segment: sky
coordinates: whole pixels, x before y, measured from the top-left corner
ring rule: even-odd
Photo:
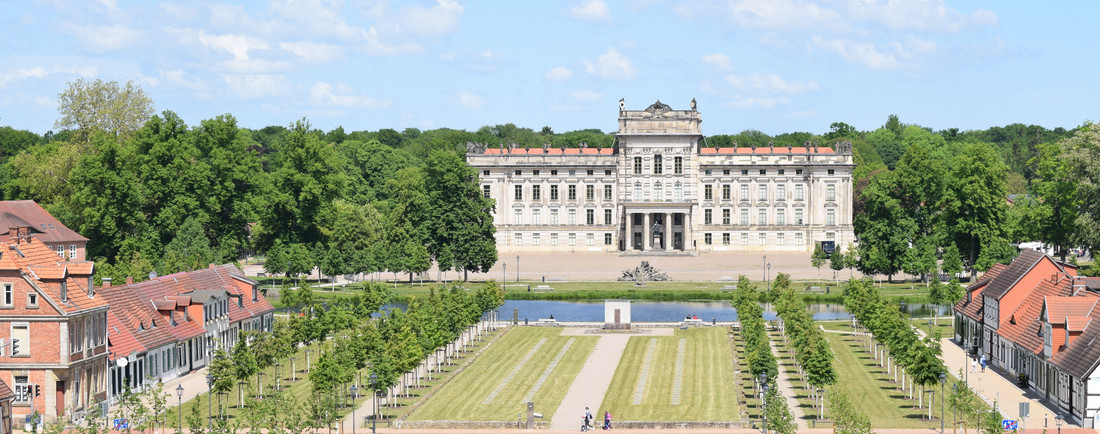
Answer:
[[[547,125],[556,132],[587,128],[616,131],[619,98],[631,109],[644,109],[658,99],[676,109],[687,109],[692,98],[697,99],[704,134],[734,134],[751,128],[772,135],[793,132],[826,133],[833,122],[845,122],[863,131],[879,128],[892,113],[905,123],[936,129],[973,130],[1018,123],[1071,128],[1095,119],[1100,102],[1094,23],[1100,4],[1093,1],[1027,2],[1023,1],[815,0],[695,0],[431,1],[281,0],[245,2],[86,0],[13,1],[0,3],[0,124],[42,133],[55,128],[58,94],[77,78],[134,81],[155,101],[155,111],[172,110],[192,125],[228,112],[247,128],[289,124],[303,118],[324,131],[341,126],[347,131],[443,127],[471,130],[487,125],[510,123],[538,130]]]

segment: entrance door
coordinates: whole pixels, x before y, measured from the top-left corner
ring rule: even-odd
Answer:
[[[643,248],[643,236],[641,232],[634,232],[633,241],[634,239],[634,244],[633,249],[636,250],[642,250]]]
[[[65,381],[57,381],[55,385],[56,387],[55,398],[56,410],[56,414],[59,419],[63,417],[65,413]]]
[[[673,235],[674,240],[673,241],[673,249],[678,250],[683,250],[683,234],[679,232],[675,232]]]

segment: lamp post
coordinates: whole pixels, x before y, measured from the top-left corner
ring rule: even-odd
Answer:
[[[770,262],[766,264],[766,284],[769,284],[770,286]]]
[[[211,406],[212,396],[212,392],[213,376],[208,373],[206,378],[208,385],[208,430],[212,431],[212,413]]]
[[[762,388],[762,407],[764,426],[763,425],[764,434],[768,433],[767,421],[766,406],[766,397],[768,392],[770,388],[766,383]]]
[[[519,269],[520,263],[520,257],[518,254],[516,257],[517,264],[516,267],[517,279],[517,283],[519,283],[520,279],[520,267]]]
[[[357,396],[357,392],[358,388],[353,384],[349,389],[352,396],[352,411],[353,421],[352,430],[352,434],[355,434],[356,424],[357,426],[357,421],[355,413],[356,407],[355,403],[355,399]]]
[[[178,428],[182,433],[182,397],[184,390],[181,383],[180,385],[177,385],[176,392],[177,393],[178,405],[177,411],[179,420],[178,421]]]
[[[966,365],[967,359],[971,358],[970,357],[970,344],[969,340],[964,340],[963,344],[964,352],[964,384],[968,385],[968,374],[971,367]]]
[[[374,372],[370,376],[370,381],[372,392],[373,412],[371,433],[374,434],[376,431],[376,425],[378,417],[377,390],[377,376]]]
[[[957,427],[957,407],[954,401],[952,402],[953,416],[953,427]],[[957,381],[953,386],[954,391],[953,395],[957,395],[958,388]],[[958,428],[953,428],[953,432],[955,431],[954,430]]]
[[[1057,414],[1059,415],[1056,415],[1056,419],[1057,433],[1060,434],[1063,420],[1063,416],[1061,414]]]
[[[506,290],[506,283],[507,275],[506,270],[507,266],[506,262],[502,262],[503,269],[502,276],[502,290]]]
[[[939,379],[941,386],[941,401],[945,400],[944,389],[946,378],[946,374],[941,372],[939,375]],[[944,421],[944,406],[941,402],[941,434],[944,434],[944,428],[945,430]]]
[[[762,264],[764,268],[764,279],[766,283],[767,281],[767,263],[766,255],[763,255]]]

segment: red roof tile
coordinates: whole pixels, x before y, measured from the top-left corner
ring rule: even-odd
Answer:
[[[51,243],[66,242],[85,242],[89,240],[62,224],[33,200],[17,200],[15,201],[0,201],[0,230],[5,231],[0,238],[7,241],[11,241],[6,231],[9,227],[16,227],[27,226],[31,228],[32,236],[42,241]]]
[[[1085,317],[1090,315],[1098,300],[1096,296],[1089,292],[1082,293],[1077,296],[1068,296],[1068,291],[1066,296],[1058,296],[1046,297],[1045,301],[1046,307],[1045,315],[1049,322],[1053,324],[1064,324],[1067,317]]]
[[[37,279],[56,280],[64,279],[67,275],[66,266],[53,264],[54,265],[32,265],[25,267],[30,270]]]
[[[110,309],[107,313],[107,334],[111,361],[126,356],[132,353],[140,353],[148,350],[141,345],[128,328]]]
[[[1068,331],[1082,331],[1090,324],[1091,318],[1087,317],[1069,317],[1066,321]]]
[[[1069,294],[1071,290],[1068,279],[1057,282],[1044,279],[1032,290],[1016,310],[1010,314],[1010,319],[998,328],[996,332],[1003,337],[1036,354],[1042,352],[1043,342],[1039,332],[1043,324],[1040,317],[1044,299]]]

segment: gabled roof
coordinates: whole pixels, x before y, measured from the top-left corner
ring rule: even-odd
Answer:
[[[1020,253],[1008,266],[1008,267],[991,281],[986,289],[983,290],[983,296],[989,297],[999,301],[1016,283],[1042,260],[1045,256],[1043,253],[1029,249],[1023,249]]]
[[[979,279],[965,289],[968,296],[956,303],[955,310],[967,317],[978,322],[982,321],[984,313],[983,309],[984,303],[984,298],[981,294],[986,285],[1007,268],[1004,264],[995,264]]]
[[[1083,379],[1088,378],[1100,363],[1100,339],[1100,322],[1091,322],[1085,329],[1066,349],[1055,354],[1050,360],[1053,365],[1063,370],[1074,377]]]
[[[1079,332],[1084,330],[1088,326],[1091,321],[1091,317],[1066,317],[1067,330]]]
[[[1098,300],[1096,296],[1086,292],[1076,296],[1064,296],[1046,297],[1044,304],[1045,311],[1044,315],[1051,324],[1065,324],[1068,317],[1085,317],[1090,315]]]
[[[147,348],[141,344],[129,329],[115,314],[114,310],[109,310],[107,314],[107,334],[109,351],[111,360],[125,357],[134,352],[139,353],[147,351]]]
[[[63,260],[39,239],[32,238],[20,238],[10,241],[0,242],[0,270],[13,271],[22,271],[23,279],[40,292],[52,306],[56,307],[62,315],[90,309],[106,308],[106,302],[98,297],[88,295],[88,279],[84,278],[76,279],[66,271],[70,262]],[[61,288],[63,282],[66,288],[66,296],[63,300]]]
[[[110,311],[129,332],[147,349],[153,349],[173,343],[176,339],[169,329],[171,325],[153,306],[149,301],[139,298],[132,289],[126,286],[100,288],[100,294],[107,300],[111,307]]]
[[[1028,295],[1016,310],[1010,314],[1009,320],[997,328],[996,333],[1035,354],[1041,353],[1043,346],[1043,340],[1038,334],[1043,325],[1040,316],[1046,298],[1069,295],[1071,289],[1070,282],[1067,278],[1056,282],[1044,278]]]
[[[4,231],[0,237],[8,237],[6,230],[12,227],[31,227],[32,236],[44,242],[51,243],[87,242],[89,240],[62,224],[33,200],[16,200],[14,201],[0,201],[0,231]]]

